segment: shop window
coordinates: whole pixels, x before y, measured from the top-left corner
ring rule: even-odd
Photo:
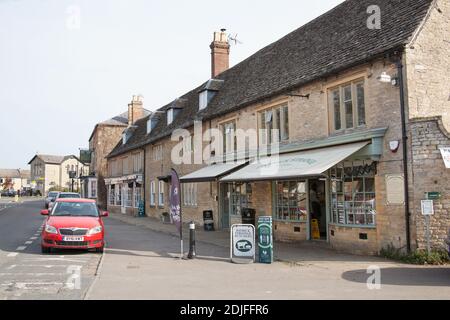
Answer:
[[[363,225],[375,225],[375,217],[376,213],[375,200],[375,186],[376,162],[361,162],[345,163],[337,166],[331,169],[331,221],[338,224]]]
[[[230,205],[230,215],[241,216],[242,208],[251,208],[252,198],[252,189],[250,183],[229,183]]]
[[[115,203],[115,185],[110,185],[109,190],[109,195],[108,200],[109,200],[108,204],[110,205],[114,205]]]
[[[329,106],[332,130],[336,131],[353,128],[359,126],[365,125],[366,121],[365,112],[365,102],[364,81],[359,80],[342,85],[329,90]]]
[[[134,207],[137,208],[139,207],[139,203],[141,202],[142,198],[142,188],[141,184],[136,183],[136,185],[134,191]]]
[[[122,187],[121,185],[117,185],[115,189],[115,205],[120,206],[122,205]]]
[[[124,198],[125,204],[124,202],[125,207],[132,207],[133,205],[133,183],[130,183],[125,186],[124,195],[125,200]]]
[[[279,181],[275,183],[275,219],[289,221],[307,221],[307,206],[306,181]]]

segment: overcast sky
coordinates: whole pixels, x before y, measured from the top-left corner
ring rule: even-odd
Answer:
[[[0,0],[0,168],[30,168],[27,164],[36,152],[59,155],[78,154],[80,148],[88,148],[88,139],[96,123],[110,118],[127,110],[127,105],[133,94],[143,94],[144,106],[151,111],[158,108],[207,80],[210,75],[210,44],[213,32],[223,27],[233,34],[237,33],[241,43],[231,48],[230,64],[233,66],[252,54],[342,2],[338,0],[301,1],[297,0],[260,0],[256,1],[228,0],[217,1],[209,0],[175,1],[125,0]]]

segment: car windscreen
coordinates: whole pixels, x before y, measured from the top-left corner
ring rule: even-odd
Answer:
[[[53,216],[87,216],[98,217],[99,213],[95,203],[75,202],[57,202],[55,207],[51,214]]]
[[[58,198],[80,198],[80,195],[78,194],[60,194]]]
[[[51,192],[48,194],[48,198],[49,197],[53,198],[57,196],[59,194],[56,192]]]

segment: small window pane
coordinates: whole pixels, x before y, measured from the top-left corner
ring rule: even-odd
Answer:
[[[351,85],[350,85],[343,88],[344,94],[344,100],[345,118],[346,128],[352,128],[353,126],[353,109],[352,100],[351,89]]]
[[[341,122],[340,103],[340,95],[339,90],[334,90],[332,93],[333,108],[334,118],[334,126],[335,130],[340,130],[341,128]]]
[[[363,83],[360,83],[356,85],[356,86],[358,113],[358,125],[363,125],[366,123],[365,120],[365,111],[364,92],[364,87]]]

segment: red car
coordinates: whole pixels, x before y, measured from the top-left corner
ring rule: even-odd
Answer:
[[[78,199],[63,198],[57,199],[50,213],[48,210],[42,210],[40,214],[48,216],[45,222],[45,226],[42,233],[42,238],[41,247],[43,253],[50,253],[52,248],[69,249],[94,249],[98,252],[103,252],[104,246],[104,226],[102,218],[108,216],[108,211],[100,212],[94,200],[84,199]]]

